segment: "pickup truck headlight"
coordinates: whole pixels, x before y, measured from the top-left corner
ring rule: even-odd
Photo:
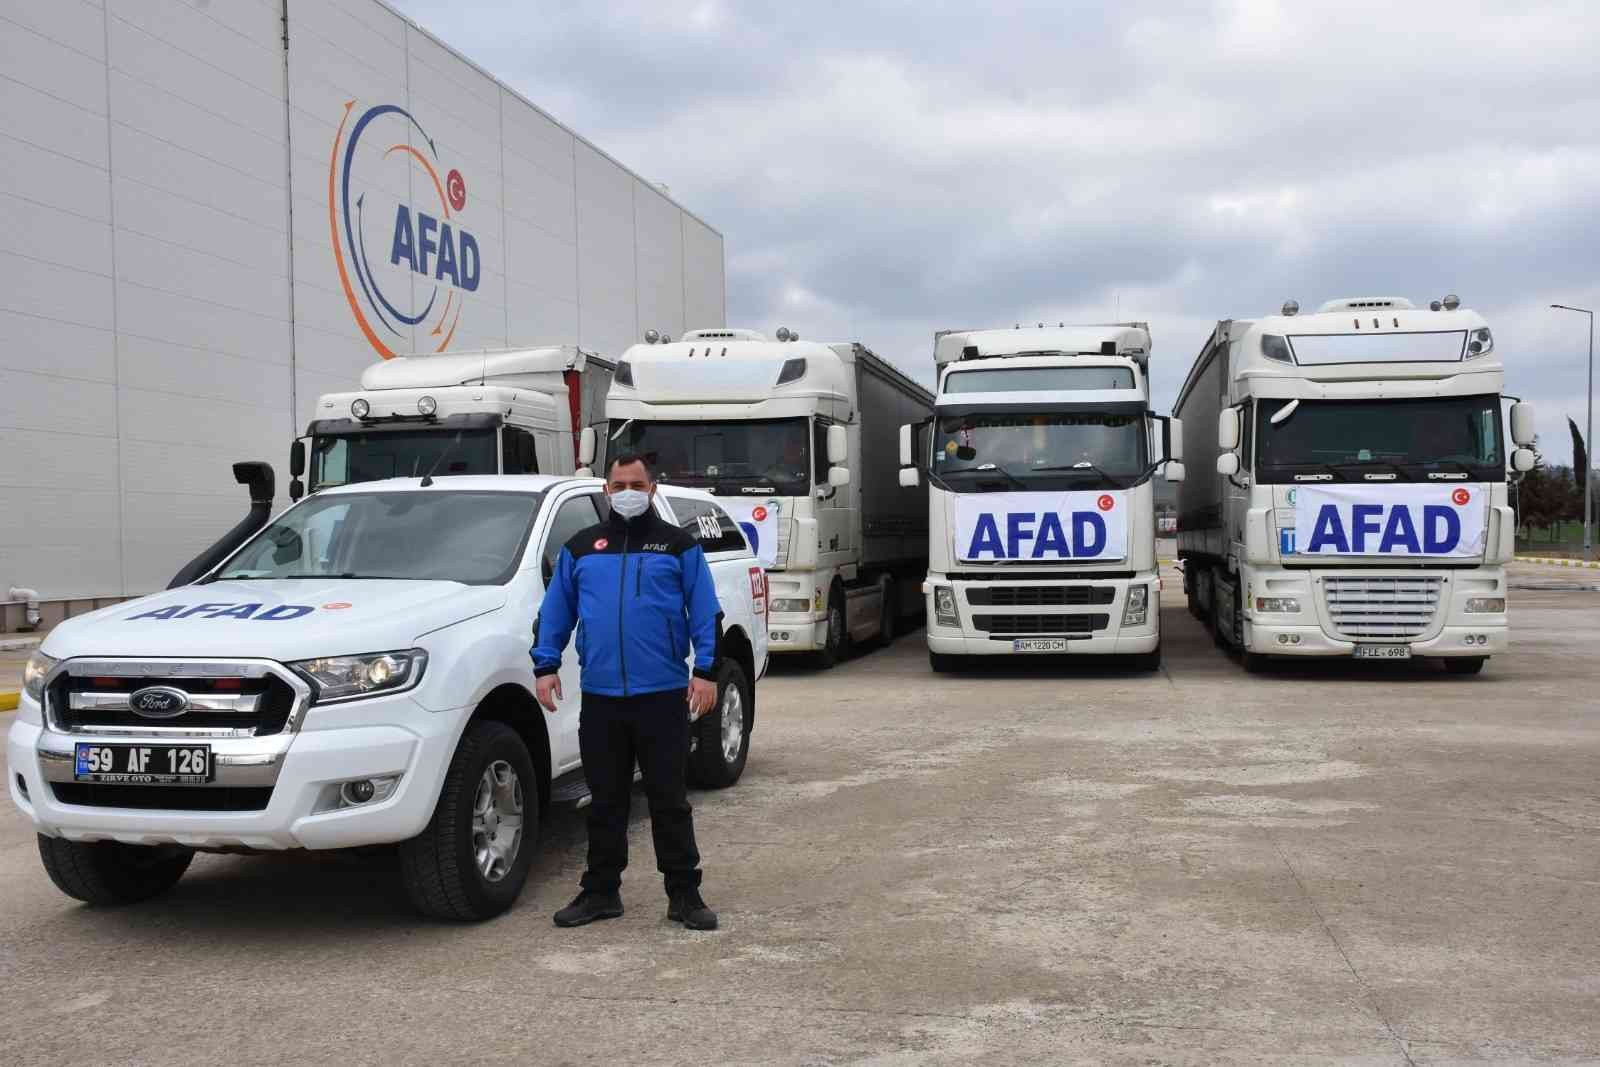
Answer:
[[[1299,613],[1301,609],[1297,598],[1291,597],[1257,597],[1255,601],[1256,611],[1264,613],[1276,613],[1280,614]]]
[[[805,613],[809,611],[811,606],[810,600],[804,597],[794,598],[774,598],[771,602],[771,611],[781,613]]]
[[[45,680],[59,661],[36,650],[26,661],[23,672],[23,689],[33,699],[42,703]]]
[[[1506,599],[1502,597],[1476,597],[1466,600],[1465,611],[1469,613],[1505,613]]]
[[[1145,585],[1137,585],[1129,588],[1127,601],[1125,607],[1122,623],[1124,627],[1145,625],[1148,617],[1149,587]]]
[[[934,602],[936,622],[942,626],[956,628],[960,625],[953,586],[938,585],[934,587]]]
[[[314,704],[323,704],[403,691],[415,687],[421,679],[427,663],[427,655],[421,648],[402,651],[320,658],[292,662],[287,665],[312,684]]]

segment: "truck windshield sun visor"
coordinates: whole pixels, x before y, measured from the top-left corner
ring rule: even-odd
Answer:
[[[212,580],[381,579],[457,582],[470,585],[503,584],[516,572],[543,494],[484,491],[390,491],[386,492],[344,492],[313,497],[285,513],[249,541],[214,575]]]

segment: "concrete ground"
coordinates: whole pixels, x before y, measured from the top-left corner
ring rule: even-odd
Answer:
[[[749,770],[735,789],[696,797],[709,901],[722,911],[722,931],[693,935],[665,922],[645,816],[635,816],[626,918],[575,931],[554,930],[548,916],[571,896],[583,863],[583,823],[571,812],[553,815],[531,883],[514,912],[477,928],[418,922],[397,893],[393,860],[380,856],[201,857],[171,896],[126,910],[87,910],[56,893],[38,865],[31,829],[6,805],[0,820],[0,1062],[725,1062],[922,1064],[971,1062],[1254,1063],[1597,1062],[1600,1054],[1600,678],[1600,594],[1572,574],[1517,567],[1514,649],[1475,678],[1446,677],[1434,664],[1295,663],[1253,678],[1216,650],[1166,586],[1167,669],[1152,677],[1096,665],[995,667],[960,677],[932,677],[917,634],[824,675],[790,668],[765,681]]]

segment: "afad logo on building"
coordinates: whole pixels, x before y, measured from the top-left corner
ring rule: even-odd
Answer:
[[[417,351],[443,351],[449,346],[460,323],[464,305],[480,283],[482,262],[478,242],[465,225],[468,186],[459,169],[445,167],[433,140],[412,114],[398,105],[381,104],[359,111],[354,100],[347,102],[331,152],[328,186],[330,232],[339,278],[357,324],[372,347],[385,359]]]

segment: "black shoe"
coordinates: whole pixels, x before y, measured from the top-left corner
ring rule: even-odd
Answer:
[[[706,905],[697,889],[686,889],[674,893],[669,899],[667,918],[672,921],[681,923],[689,930],[714,930],[718,928],[718,915]]]
[[[555,913],[553,919],[557,927],[576,927],[600,920],[621,917],[624,911],[619,892],[601,892],[584,890],[567,906]]]

